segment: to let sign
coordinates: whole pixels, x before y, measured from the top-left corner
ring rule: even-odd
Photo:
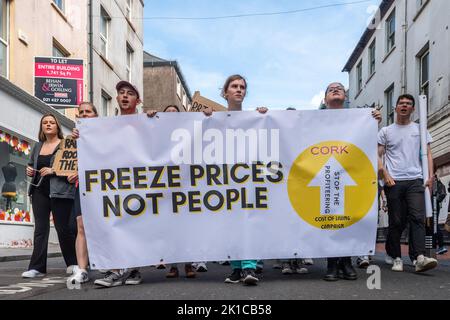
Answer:
[[[65,108],[78,106],[83,100],[84,75],[83,60],[79,59],[56,58],[40,57],[35,57],[35,96],[42,101],[56,108]]]

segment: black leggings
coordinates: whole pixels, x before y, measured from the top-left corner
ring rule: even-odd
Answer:
[[[75,242],[76,236],[70,228],[70,220],[73,203],[73,199],[67,199],[49,198],[49,196],[42,193],[38,190],[34,190],[32,197],[32,207],[35,220],[34,241],[34,247],[28,271],[33,269],[46,274],[47,264],[48,241],[50,229],[50,212],[52,212],[54,223],[61,249],[66,265],[77,265],[75,246]]]

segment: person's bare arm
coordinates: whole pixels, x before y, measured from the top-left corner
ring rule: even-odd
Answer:
[[[390,175],[385,166],[383,163],[383,158],[385,154],[385,146],[381,145],[378,145],[378,169],[380,174],[383,178],[385,182],[388,187],[391,187],[395,185],[395,181],[394,180]]]

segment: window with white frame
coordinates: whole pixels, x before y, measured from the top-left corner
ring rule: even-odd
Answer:
[[[370,76],[374,74],[376,70],[376,41],[375,39],[369,47],[369,74]]]
[[[126,59],[126,65],[127,79],[130,83],[132,81],[131,76],[132,78],[132,73],[131,73],[133,62],[133,55],[134,51],[132,47],[127,43],[127,49],[126,47],[127,52]]]
[[[356,69],[357,83],[356,82],[357,93],[359,93],[362,89],[363,80],[362,79],[362,61],[357,65]]]
[[[6,77],[7,77],[8,65],[8,35],[9,32],[8,27],[8,0],[0,0],[0,75]]]
[[[109,112],[111,100],[111,98],[106,92],[102,90],[101,97],[101,106],[102,116],[106,117],[109,116],[110,113]]]
[[[395,107],[394,94],[394,90],[395,88],[393,83],[385,92],[385,99],[387,114],[387,120],[388,124],[390,124],[394,123],[395,119]]]
[[[53,1],[58,8],[63,12],[64,12],[64,4],[65,0],[53,0]]]
[[[391,14],[386,21],[386,53],[388,53],[394,48],[395,44],[395,33],[396,21],[396,14],[395,9]]]
[[[133,0],[127,0],[126,3],[126,16],[131,22],[132,14]]]
[[[430,101],[429,96],[429,82],[430,84],[429,77],[429,49],[427,49],[419,56],[420,68],[420,79],[419,83],[420,87],[420,94],[428,96],[427,97],[428,102]],[[428,104],[428,111],[429,109],[429,102]]]
[[[109,31],[111,18],[103,7],[101,7],[100,29],[100,51],[102,55],[106,58],[108,57],[108,51]]]

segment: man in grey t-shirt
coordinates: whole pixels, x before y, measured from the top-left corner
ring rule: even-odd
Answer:
[[[380,130],[378,137],[379,166],[385,183],[385,192],[387,199],[389,218],[389,226],[386,244],[386,252],[393,260],[393,271],[403,271],[403,265],[400,241],[401,236],[408,222],[410,227],[409,240],[412,259],[416,261],[416,272],[424,272],[437,266],[437,260],[425,256],[425,200],[420,150],[420,132],[419,125],[411,121],[411,116],[415,109],[415,98],[410,95],[403,95],[398,98],[396,109],[397,118],[395,123]],[[427,131],[429,176],[432,178],[425,184],[432,188],[433,162],[430,145],[432,141],[430,134]]]

